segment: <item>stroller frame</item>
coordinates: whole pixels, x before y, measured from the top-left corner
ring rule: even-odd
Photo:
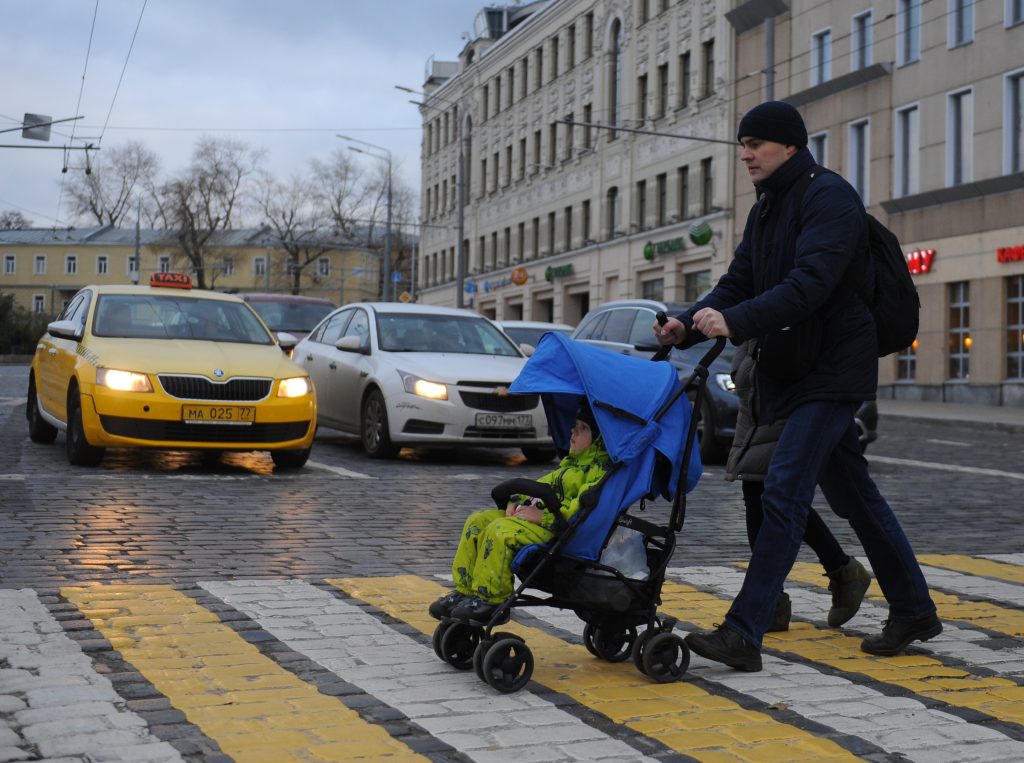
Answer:
[[[495,629],[508,620],[514,608],[536,606],[573,610],[586,624],[583,635],[584,646],[595,657],[616,663],[631,659],[640,672],[661,683],[679,680],[689,667],[690,651],[679,635],[673,632],[678,619],[658,614],[662,586],[685,519],[687,474],[696,438],[697,425],[709,373],[707,368],[725,346],[725,337],[719,337],[688,378],[658,409],[651,420],[660,421],[682,395],[693,392],[692,410],[685,436],[685,445],[668,523],[662,526],[629,514],[629,505],[619,512],[608,535],[619,526],[640,532],[649,570],[647,579],[630,579],[613,566],[562,554],[564,548],[597,505],[602,488],[623,465],[615,462],[599,483],[581,495],[580,508],[569,522],[560,512],[560,502],[550,485],[523,478],[513,478],[496,486],[491,494],[497,508],[504,508],[512,495],[527,495],[540,499],[554,515],[554,539],[546,544],[527,547],[533,553],[516,575],[520,582],[486,622],[443,619],[434,630],[432,642],[436,656],[460,670],[473,668],[480,679],[502,693],[516,692],[529,682],[534,664],[533,654],[521,636]],[[633,414],[598,400],[591,403],[614,416],[638,418]],[[664,347],[651,359],[656,362],[667,357],[672,347]],[[645,510],[645,500],[641,498],[639,511]],[[636,626],[647,626],[639,634]]]

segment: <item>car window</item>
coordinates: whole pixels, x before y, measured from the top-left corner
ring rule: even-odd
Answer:
[[[253,300],[248,302],[272,331],[294,331],[307,332],[333,310],[330,305],[313,303],[263,300]]]
[[[245,303],[223,300],[200,299],[178,296],[159,296],[140,294],[101,295],[98,300],[93,328],[94,335],[109,337],[161,339],[190,339],[249,344],[272,344],[272,338]]]
[[[653,332],[653,327],[656,320],[656,316],[655,312],[644,309],[637,309],[627,342],[632,345],[643,344],[651,345],[657,342]]]
[[[359,337],[361,342],[361,346],[366,343],[369,332],[369,319],[365,310],[355,310],[351,320],[347,326],[343,334],[344,337],[355,336]]]
[[[599,335],[592,337],[600,340],[628,344],[636,313],[636,309],[610,309],[608,318]]]
[[[350,308],[339,312],[328,320],[316,333],[312,338],[313,340],[324,344],[335,345],[338,340],[342,337],[344,330],[354,311]]]
[[[576,330],[574,338],[579,339],[594,339],[598,337],[603,326],[608,317],[608,311],[604,311],[584,319],[579,328]]]
[[[433,352],[511,356],[522,356],[517,347],[488,319],[448,315],[420,314],[403,313],[399,314],[378,313],[377,318],[380,349],[393,352]]]
[[[80,292],[69,301],[58,316],[56,320],[72,320],[72,317],[81,306],[85,298],[84,292]]]

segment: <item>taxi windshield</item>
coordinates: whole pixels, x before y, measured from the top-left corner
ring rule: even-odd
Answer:
[[[251,310],[244,303],[224,300],[192,298],[184,295],[110,294],[99,296],[93,319],[92,334],[103,337],[158,339],[187,339],[252,344],[272,344],[273,340]]]

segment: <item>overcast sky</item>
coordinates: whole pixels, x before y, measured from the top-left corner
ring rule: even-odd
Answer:
[[[484,0],[0,0],[0,130],[20,126],[24,112],[63,118],[82,115],[84,119],[54,126],[50,143],[22,140],[20,131],[0,133],[0,144],[44,146],[81,145],[80,136],[109,148],[130,139],[139,140],[159,155],[164,173],[170,174],[186,167],[196,139],[203,134],[229,135],[266,150],[269,169],[282,179],[346,144],[334,136],[341,132],[391,150],[402,180],[418,193],[420,132],[419,111],[395,85],[421,88],[427,59],[456,60]],[[39,226],[69,223],[66,193],[60,207],[63,151],[3,148],[0,152],[0,210],[17,209]]]

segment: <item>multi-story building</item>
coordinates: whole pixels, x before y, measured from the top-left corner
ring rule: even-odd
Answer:
[[[516,6],[485,7],[457,63],[431,62],[424,88],[422,169],[423,231],[418,272],[424,302],[466,305],[493,317],[577,322],[591,305],[619,297],[655,297],[670,302],[692,301],[725,270],[755,194],[734,148],[736,118],[764,99],[785,99],[803,112],[816,159],[845,176],[859,190],[867,208],[901,238],[922,299],[921,330],[912,348],[880,360],[880,394],[907,399],[1024,404],[1024,4],[1018,0],[867,0],[853,4],[831,0],[705,0],[551,0]],[[713,236],[704,243],[693,223],[708,222]],[[457,266],[461,230],[464,268]],[[695,141],[651,133],[694,136]]]
[[[736,4],[729,15],[735,34],[736,70],[756,74],[736,79],[734,98],[739,115],[768,96],[785,100],[802,110],[810,135],[810,147],[820,163],[841,173],[859,190],[867,209],[895,232],[904,246],[922,303],[920,334],[911,349],[880,360],[881,394],[897,398],[1024,405],[1024,3],[1014,0],[914,0],[843,2],[836,0],[752,0]],[[737,166],[735,209],[746,211],[754,200],[751,186],[739,179],[746,171]]]
[[[4,262],[0,278],[0,292],[14,294],[16,304],[37,313],[55,315],[79,289],[88,284],[147,283],[152,272],[194,272],[172,233],[159,230],[138,231],[138,253],[136,257],[136,231],[106,226],[92,228],[0,230],[0,257]],[[207,288],[225,291],[292,292],[295,288],[295,273],[298,269],[298,291],[303,294],[324,297],[339,303],[378,298],[381,261],[378,252],[352,244],[315,252],[306,266],[297,269],[288,255],[263,228],[220,232],[213,237],[204,263]]]
[[[693,299],[725,270],[731,249],[732,156],[735,152],[734,115],[729,88],[733,75],[726,1],[549,0],[514,6],[488,6],[478,15],[474,38],[467,43],[458,62],[431,62],[424,86],[420,249],[418,275],[420,300],[431,304],[466,305],[494,318],[578,322],[592,305],[616,298],[647,297],[676,302]],[[460,231],[464,257],[459,265]]]

